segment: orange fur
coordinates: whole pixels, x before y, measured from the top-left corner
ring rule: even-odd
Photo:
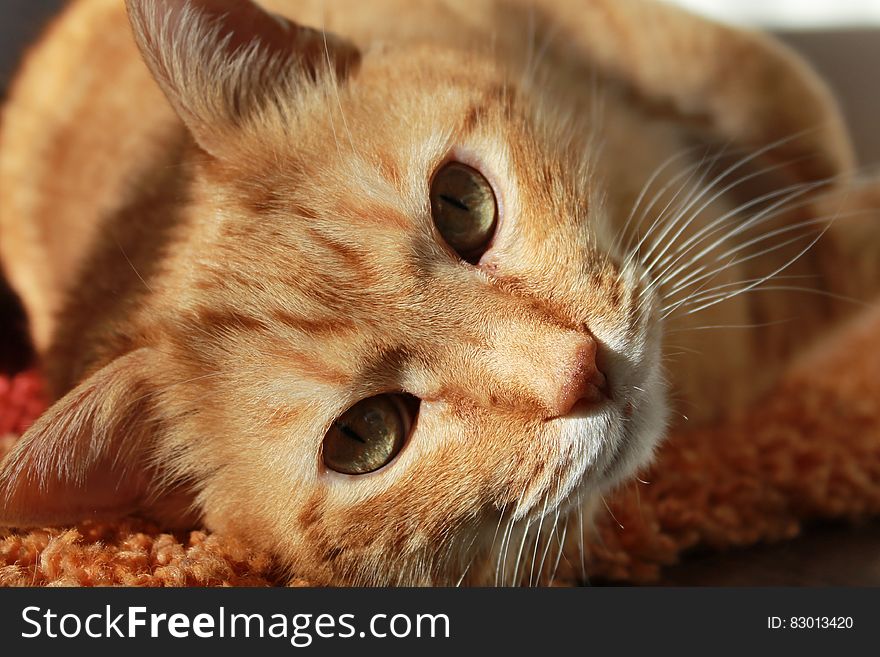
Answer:
[[[727,213],[733,227],[746,221],[732,193],[692,197],[709,179],[687,174],[712,170],[694,141],[734,142],[748,153],[781,139],[764,153],[781,181],[826,184],[851,166],[848,141],[828,91],[794,56],[764,37],[714,25],[660,4],[629,0],[424,3],[266,2],[285,22],[247,4],[210,0],[127,2],[135,39],[117,0],[81,0],[70,7],[27,61],[5,109],[0,145],[2,258],[5,271],[23,301],[56,403],[1,466],[2,524],[70,520],[137,509],[163,518],[196,512],[210,528],[245,538],[278,555],[286,567],[316,583],[412,584],[521,581],[524,572],[508,553],[543,534],[574,506],[585,505],[646,462],[665,429],[668,407],[661,340],[664,331],[686,334],[687,347],[712,354],[683,360],[667,373],[679,404],[699,407],[693,418],[713,418],[753,398],[827,322],[825,307],[784,291],[759,297],[742,294],[694,314],[663,315],[663,305],[705,288],[674,285],[730,247],[758,254],[750,232],[732,232],[675,278],[664,278],[657,261]],[[374,473],[352,478],[327,471],[320,462],[320,444],[332,421],[358,400],[388,391],[405,391],[421,399],[416,428],[396,461]],[[493,186],[502,211],[492,247],[475,267],[464,264],[441,242],[431,222],[428,186],[434,171],[450,159],[478,168]],[[585,415],[567,415],[566,382],[597,347],[596,364],[608,376],[611,402]],[[779,253],[738,262],[707,281],[710,288],[766,277],[804,249],[804,241],[781,245]],[[785,269],[818,275],[819,290],[835,292],[834,259],[817,247]],[[695,213],[695,221],[652,233],[658,240],[632,250],[662,208]],[[692,329],[704,325],[763,323],[767,328],[710,335]],[[818,215],[786,212],[774,227]],[[775,322],[794,313],[800,318],[797,332]],[[655,171],[649,206],[638,193]],[[626,221],[633,208],[650,216],[644,223]]]

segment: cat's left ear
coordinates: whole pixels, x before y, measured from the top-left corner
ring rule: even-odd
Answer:
[[[216,158],[231,155],[230,148],[249,119],[295,86],[329,76],[341,81],[359,63],[360,55],[355,46],[331,34],[299,25],[285,18],[268,12],[249,0],[125,0],[135,39],[152,74],[201,147]]]
[[[10,454],[0,462],[0,527],[22,527],[67,524],[87,519],[118,517],[136,510],[171,525],[185,525],[192,521],[192,497],[171,474],[171,453],[159,449],[159,437],[164,423],[156,405],[150,378],[156,371],[155,353],[146,346],[121,356],[102,367],[57,401],[26,431]]]

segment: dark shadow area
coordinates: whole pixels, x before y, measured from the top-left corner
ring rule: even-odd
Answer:
[[[65,2],[61,0],[0,0],[0,96],[4,95],[26,47],[36,40],[44,26]]]
[[[63,0],[0,0],[0,98],[4,98],[15,71],[28,45],[35,41],[46,24],[63,4]],[[19,301],[4,279],[0,270],[0,373],[12,373],[23,369],[33,362],[33,354],[29,343],[26,320]]]
[[[876,522],[858,525],[829,522],[808,527],[800,537],[773,545],[764,545],[721,553],[690,554],[681,564],[665,569],[660,584],[676,586],[880,586],[880,523]]]
[[[28,337],[27,325],[23,310],[16,295],[11,291],[2,276],[0,276],[0,373],[7,374],[20,371],[33,362],[33,356]]]

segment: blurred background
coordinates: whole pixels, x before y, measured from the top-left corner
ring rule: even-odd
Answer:
[[[729,22],[745,25],[759,25],[770,28],[785,29],[825,29],[833,27],[865,27],[872,25],[880,27],[880,2],[876,0],[668,0],[675,4],[680,5],[699,13]]]
[[[880,131],[876,127],[880,111],[880,0],[664,0],[715,19],[749,27],[759,27],[776,33],[814,64],[836,91],[855,136],[856,147],[862,166],[880,164]]]

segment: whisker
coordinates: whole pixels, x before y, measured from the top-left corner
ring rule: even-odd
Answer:
[[[706,330],[729,329],[749,329],[769,327],[782,324],[793,321],[795,318],[790,318],[782,319],[768,322],[748,324],[730,324],[708,325],[671,329],[667,331],[670,333],[681,333],[691,331]]]
[[[687,187],[693,177],[707,163],[705,154],[701,161],[693,164],[677,174],[661,188],[643,212],[636,226],[636,230],[627,242],[627,248],[628,254],[624,261],[624,268],[636,260],[641,260],[638,255],[642,246],[653,234],[657,227],[661,225],[666,216],[668,211],[676,202],[679,196]],[[656,203],[674,184],[679,182],[683,178],[685,178],[666,205],[656,216],[647,230],[634,247],[630,247],[632,240],[647,214]],[[687,203],[700,188],[703,181],[708,174],[709,168],[705,167],[698,180],[688,192],[684,202]],[[719,158],[723,155],[719,154],[709,160],[710,163]]]
[[[617,251],[621,246],[622,240],[630,226],[637,210],[643,201],[649,190],[657,179],[670,165],[697,150],[700,146],[692,146],[681,150],[672,155],[661,163],[654,171],[642,187],[624,223],[618,232],[617,236],[614,240],[612,250]],[[640,224],[645,215],[643,214],[638,224]]]
[[[828,226],[814,239],[804,248],[780,267],[761,279],[748,285],[743,291],[751,289],[772,278],[786,269],[799,259],[813,247],[825,234],[830,227]],[[687,314],[692,314],[700,311],[717,304],[730,298],[735,294],[731,293],[721,298],[706,303],[694,309],[689,310]],[[776,250],[780,247],[776,246],[770,249],[766,249],[765,252]],[[736,294],[742,293],[742,291],[738,291]]]
[[[509,547],[510,537],[514,521],[512,515],[506,523],[498,553],[496,567],[495,586],[503,585],[504,579],[504,574],[503,569],[506,569],[507,553]]]
[[[126,252],[122,245],[114,234],[113,239],[127,263],[131,269],[135,274],[140,281],[148,291],[152,293],[154,291],[138,271],[129,257]]]
[[[799,235],[784,241],[738,259],[730,261],[726,264],[716,269],[702,275],[690,282],[689,286],[702,281],[704,285],[723,272],[731,268],[752,260],[760,258],[768,254],[782,249],[810,237],[807,235]],[[773,274],[753,280],[752,286],[759,285],[791,265],[795,261],[789,261]],[[799,258],[813,246],[824,233],[824,232],[809,244],[805,251],[798,254],[795,258]],[[677,286],[675,291],[682,289]],[[663,316],[668,317],[669,313]],[[687,297],[683,300],[687,301]],[[699,292],[699,289],[694,292]]]
[[[775,149],[803,136],[809,132],[809,130],[805,130],[775,141],[755,151],[748,153],[743,157],[736,161],[719,174],[707,185],[699,193],[696,197],[689,201],[688,205],[680,211],[682,216],[686,213],[707,194],[721,181],[729,175],[749,163]],[[638,251],[638,247],[634,250]]]
[[[655,278],[658,286],[675,277],[691,263],[698,260],[734,236],[778,216],[783,212],[789,212],[799,206],[785,205],[821,185],[817,183],[810,183],[806,185],[800,184],[774,191],[751,200],[725,213],[705,226],[681,244],[662,261],[651,266],[659,266],[664,268]],[[731,229],[710,245],[692,257],[689,262],[670,273],[669,270],[695,247],[713,235],[724,229],[724,223],[729,219],[757,204],[771,200],[781,195],[783,197]]]
[[[531,524],[531,518],[527,518],[523,530],[522,537],[514,566],[511,585],[516,585],[519,581],[519,570],[522,556]]]
[[[548,586],[552,586],[557,574],[561,559],[563,557],[565,544],[570,516],[571,515],[567,513],[563,526],[562,532],[558,542],[558,550],[551,573]]]
[[[605,497],[600,495],[600,497],[604,505],[610,516],[619,527],[622,531],[626,528],[617,520],[606,501]]]
[[[683,304],[684,301],[687,301],[696,296],[731,288],[754,282],[760,280],[759,278],[751,278],[738,281],[719,284],[707,289],[700,291],[691,291],[686,298],[682,300],[674,300],[670,297],[667,297],[668,303],[661,308],[661,313]],[[820,277],[814,275],[789,275],[776,277],[774,281],[816,279]]]
[[[837,221],[844,218],[851,218],[857,216],[863,216],[873,214],[869,211],[851,211],[853,212],[841,213],[832,216],[822,216],[800,222],[771,231],[743,243],[735,248],[728,251],[717,257],[720,259],[726,257],[740,248],[747,248],[767,239],[773,237],[803,228],[815,225],[828,223],[831,221]]]
[[[496,572],[496,586],[500,578],[503,586],[506,579],[507,560],[513,529],[515,525],[515,513],[512,513],[506,529],[506,541],[501,541],[504,547],[503,554],[503,569],[501,566],[501,561],[499,557],[499,568]],[[514,511],[518,510],[521,504],[528,486],[527,482],[523,488],[519,497]],[[501,577],[498,576],[500,572]]]
[[[341,98],[339,92],[339,85],[335,84],[331,85],[343,125],[351,148],[354,153],[357,153],[357,149],[355,148],[353,136],[347,122],[341,102]],[[324,56],[327,69],[332,74],[334,70],[330,55],[326,29],[321,28],[323,44]]]
[[[471,540],[467,551],[472,553],[471,559],[469,561],[462,574],[458,579],[455,586],[456,588],[460,587],[465,578],[474,562],[478,554],[472,552],[473,548],[475,542],[477,537],[476,532]]]
[[[554,517],[553,526],[550,535],[547,539],[546,544],[537,570],[537,574],[533,582],[532,576],[530,574],[530,585],[534,586],[538,583],[544,570],[545,561],[551,545],[552,543],[552,537],[556,531],[560,513],[558,505],[554,513]],[[557,481],[557,499],[559,495],[559,486]]]
[[[578,503],[577,507],[578,521],[578,546],[580,559],[581,581],[588,582],[586,570],[586,558],[583,513],[583,504],[580,493],[578,491]]]
[[[755,288],[748,288],[737,292],[734,296],[741,294],[772,291],[787,291],[809,293],[857,305],[866,308],[872,307],[872,304],[847,296],[813,288],[794,286],[790,286],[769,285]],[[701,295],[697,298],[684,304],[683,308],[727,294],[723,292],[718,292],[714,294],[706,296]]]
[[[549,492],[544,494],[544,501],[538,527],[536,533],[534,550],[532,556],[529,578],[529,585],[531,586],[534,575],[534,571],[537,555],[540,539],[545,517],[549,494]]]
[[[651,262],[645,265],[646,269],[651,271],[662,256],[678,239],[687,228],[713,203],[725,194],[748,181],[755,178],[766,175],[776,170],[789,166],[795,162],[789,161],[770,166],[738,178],[724,187],[719,189],[698,208],[692,212],[687,220],[680,221],[685,217],[693,203],[683,209],[678,217],[669,223],[665,231],[656,239],[647,253],[642,257],[646,258],[650,256],[670,230],[679,224],[678,232],[666,243],[664,247]],[[760,202],[760,197],[747,202],[740,211]],[[728,213],[725,217],[734,215],[736,211]],[[715,221],[719,224],[724,218]],[[778,192],[773,192],[770,197]]]
[[[742,224],[730,230],[708,247],[704,248],[699,254],[691,256],[689,260],[670,272],[669,271],[696,243],[686,250],[674,261],[668,265],[658,277],[658,283],[664,284],[675,279],[695,262],[723,244],[732,237],[771,220],[783,212],[789,212],[796,208],[798,204],[785,206],[798,192],[793,193],[761,211]],[[705,266],[701,266],[679,280],[667,294],[672,294],[705,270]],[[705,237],[720,230],[720,228],[708,233]],[[717,256],[715,261],[720,261],[723,256]]]

